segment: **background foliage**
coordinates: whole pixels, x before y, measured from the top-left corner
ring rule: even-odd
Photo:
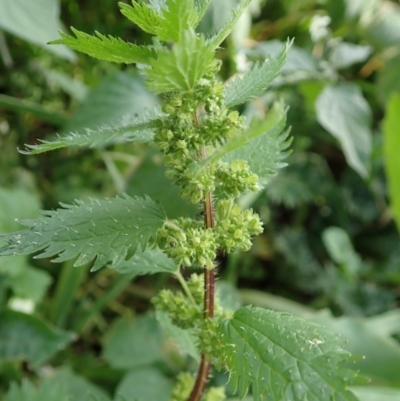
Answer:
[[[400,252],[398,228],[400,224],[399,136],[400,124],[400,6],[398,1],[366,0],[271,0],[266,3],[254,0],[219,54],[224,63],[221,79],[245,72],[252,64],[278,53],[289,36],[295,38],[281,76],[265,95],[243,107],[248,119],[264,113],[276,98],[283,98],[290,106],[288,121],[294,141],[288,164],[257,198],[242,198],[243,204],[252,204],[262,216],[266,229],[249,254],[231,256],[221,263],[219,289],[221,301],[233,309],[240,303],[275,309],[311,319],[347,339],[350,352],[366,357],[355,365],[372,384],[353,389],[361,401],[386,401],[400,399],[400,294]],[[0,233],[11,232],[20,228],[15,219],[37,218],[39,209],[54,209],[58,202],[107,197],[126,192],[129,196],[147,195],[162,200],[170,217],[196,213],[192,206],[181,201],[165,177],[158,152],[143,144],[115,145],[102,149],[64,149],[35,156],[24,156],[15,151],[54,135],[114,124],[128,113],[150,111],[161,101],[146,89],[137,70],[91,59],[60,46],[46,46],[47,41],[58,38],[57,28],[71,25],[84,32],[106,32],[138,44],[148,43],[150,37],[118,14],[117,1],[103,1],[3,0],[0,5],[0,219]],[[178,350],[173,341],[167,341],[163,333],[180,338],[166,317],[156,320],[151,312],[150,299],[161,287],[177,285],[164,274],[134,278],[141,269],[119,273],[105,269],[88,275],[90,266],[73,267],[71,263],[50,264],[48,260],[9,256],[0,259],[0,395],[6,400],[86,400],[150,399],[167,400],[175,376],[184,366],[195,369],[197,354],[189,334]],[[236,0],[215,0],[201,24],[201,31],[211,33],[227,18]],[[225,384],[227,377],[216,373],[213,384]]]

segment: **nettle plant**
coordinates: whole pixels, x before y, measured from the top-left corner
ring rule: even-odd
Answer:
[[[176,386],[171,395],[171,401],[225,400],[224,388],[206,388],[211,368],[228,370],[231,386],[242,399],[250,389],[255,400],[294,401],[357,400],[347,386],[355,381],[357,374],[340,364],[354,360],[343,348],[343,341],[321,327],[292,315],[254,307],[243,307],[233,312],[224,311],[215,295],[215,274],[220,254],[250,250],[252,237],[264,231],[259,217],[252,209],[244,209],[235,201],[246,192],[262,190],[271,176],[282,166],[289,145],[285,105],[279,101],[272,106],[264,119],[255,119],[248,125],[238,111],[231,109],[248,101],[265,91],[279,74],[285,61],[290,42],[285,46],[276,59],[268,59],[240,78],[235,78],[224,86],[217,76],[221,62],[214,56],[251,0],[242,0],[223,28],[208,38],[195,31],[211,0],[153,0],[147,3],[120,4],[122,14],[154,37],[151,45],[141,46],[98,33],[94,36],[73,29],[74,37],[61,32],[62,38],[53,42],[110,62],[136,64],[146,79],[147,87],[163,97],[163,108],[137,116],[127,116],[121,123],[80,134],[73,133],[34,145],[28,145],[24,153],[35,154],[68,146],[94,146],[125,142],[154,142],[163,156],[167,176],[180,190],[181,197],[199,206],[203,213],[192,218],[168,219],[161,204],[147,197],[131,197],[124,195],[111,199],[77,202],[54,211],[45,211],[43,218],[21,222],[27,229],[0,237],[7,244],[0,249],[0,255],[25,255],[40,251],[39,258],[56,257],[53,261],[59,263],[76,257],[75,267],[94,261],[92,271],[108,266],[121,272],[138,274],[169,273],[176,277],[181,285],[182,291],[163,290],[153,299],[154,309],[167,315],[174,326],[187,331],[194,336],[201,359],[196,376],[185,371],[178,376]],[[187,280],[181,273],[182,268],[194,270]]]

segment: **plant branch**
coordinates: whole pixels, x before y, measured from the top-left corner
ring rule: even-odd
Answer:
[[[214,294],[215,280],[214,269],[210,269],[204,268],[204,319],[210,318],[214,316]],[[202,354],[200,366],[197,375],[196,381],[188,401],[199,401],[203,393],[207,383],[211,365],[207,356]],[[214,213],[212,199],[212,193],[209,192],[204,194],[204,202],[203,206],[204,210],[204,222],[205,228],[214,228]],[[201,147],[201,158],[205,159],[207,156],[205,147]],[[199,123],[197,113],[195,113],[194,115],[197,126]]]
[[[195,299],[194,299],[192,294],[187,284],[180,271],[179,270],[176,274],[175,272],[175,276],[179,282],[186,295],[190,301],[193,305],[196,305]]]

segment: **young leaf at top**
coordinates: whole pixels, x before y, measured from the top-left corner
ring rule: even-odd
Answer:
[[[193,88],[204,74],[212,70],[214,63],[214,51],[211,47],[206,45],[203,36],[198,36],[192,29],[184,32],[180,42],[173,45],[172,50],[159,50],[157,54],[157,59],[150,60],[151,69],[146,70],[148,78],[148,87],[154,91],[160,93],[182,90],[186,91]]]
[[[238,6],[232,11],[232,15],[223,28],[217,33],[213,36],[207,39],[207,43],[214,49],[218,47],[226,38],[232,30],[242,14],[246,8],[252,0],[241,0]]]
[[[146,32],[156,35],[158,26],[162,23],[162,18],[160,13],[154,8],[145,3],[140,4],[133,0],[131,6],[125,3],[119,2],[118,4],[120,7],[122,14],[137,25]]]
[[[253,395],[255,401],[280,401],[284,400],[299,401],[357,401],[356,397],[347,389],[348,385],[355,382],[357,373],[339,366],[343,363],[355,360],[349,353],[343,349],[343,342],[336,335],[315,324],[289,314],[272,311],[260,308],[245,307],[238,310],[231,319],[223,321],[218,328],[219,336],[226,346],[221,351],[230,374],[230,378],[234,388],[238,391],[239,397],[243,398],[251,386]]]
[[[164,41],[177,42],[181,40],[182,36],[185,31],[195,27],[198,15],[194,5],[193,0],[166,0],[166,8],[162,8],[162,17],[161,22],[157,28],[157,34],[160,39]]]
[[[225,90],[225,103],[227,107],[230,107],[242,104],[254,98],[266,90],[279,75],[284,64],[285,65],[287,53],[293,41],[288,41],[276,58],[269,58],[262,64],[256,64],[251,71],[250,71],[241,78],[236,78],[232,80]]]
[[[207,159],[193,163],[189,168],[191,174],[195,177],[199,175],[208,165],[216,162],[221,159],[225,161],[231,161],[237,159],[241,159],[247,161],[252,171],[259,176],[261,185],[271,176],[276,174],[277,169],[286,166],[281,162],[287,155],[287,149],[289,142],[287,139],[287,132],[282,134],[286,121],[286,112],[283,102],[277,102],[264,120],[255,120],[248,129],[240,133],[215,150]]]
[[[91,36],[72,27],[71,29],[77,37],[72,36],[60,31],[62,38],[49,42],[49,44],[64,44],[75,50],[86,54],[92,57],[111,62],[131,64],[132,63],[141,63],[145,64],[149,63],[149,60],[155,57],[155,50],[150,48],[138,46],[134,44],[126,42],[119,38],[115,38],[111,36],[106,37],[98,32],[95,32],[96,36]]]
[[[142,198],[133,198],[126,196],[103,200],[93,200],[89,203],[79,202],[73,205],[60,204],[65,208],[54,211],[43,211],[45,217],[33,220],[25,220],[20,223],[30,228],[22,231],[0,235],[0,241],[4,241],[9,244],[0,248],[0,255],[24,255],[43,250],[36,258],[42,258],[60,255],[52,262],[61,262],[79,256],[74,265],[79,266],[96,259],[92,270],[96,270],[109,263],[115,266],[132,256],[139,246],[144,250],[151,237],[155,237],[157,231],[162,225],[165,219],[164,213],[161,207],[148,197]]]
[[[102,125],[95,130],[87,129],[85,133],[73,132],[63,135],[59,135],[53,140],[38,140],[42,143],[35,145],[26,144],[26,150],[20,152],[20,153],[33,155],[69,146],[82,146],[97,147],[106,146],[114,143],[129,142],[148,142],[152,140],[153,136],[153,126],[160,116],[160,112],[154,111],[153,113],[142,116],[133,117],[129,116],[124,117],[119,124],[109,125]]]

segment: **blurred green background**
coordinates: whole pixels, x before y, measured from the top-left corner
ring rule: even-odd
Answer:
[[[257,210],[264,221],[265,233],[256,239],[251,252],[226,257],[218,267],[220,299],[232,306],[242,303],[287,311],[321,323],[347,338],[349,351],[366,357],[355,365],[371,384],[353,389],[362,401],[400,401],[400,9],[400,1],[374,0],[254,0],[217,56],[223,60],[221,80],[247,71],[253,64],[277,53],[287,38],[295,38],[282,74],[267,93],[241,109],[248,119],[264,114],[273,101],[282,97],[290,107],[288,116],[293,142],[287,167],[274,177],[266,191],[240,202]],[[45,45],[50,40],[58,38],[58,28],[67,32],[69,25],[92,34],[95,30],[138,43],[149,43],[151,38],[120,15],[116,1],[0,0],[0,233],[19,230],[17,219],[37,218],[40,209],[55,209],[59,202],[71,203],[74,199],[102,198],[125,192],[131,195],[147,194],[165,203],[169,217],[196,213],[195,209],[178,198],[178,191],[168,183],[156,149],[140,144],[124,144],[102,149],[66,149],[28,157],[16,151],[53,135],[112,123],[129,113],[140,113],[162,101],[148,91],[135,68],[97,61],[63,47]],[[89,274],[90,267],[72,268],[72,263],[52,264],[49,260],[26,257],[1,257],[0,262],[0,398],[6,401],[111,400],[146,400],[167,401],[174,378],[181,369],[196,370],[196,353],[190,340],[179,348],[167,340],[151,311],[150,298],[165,286],[178,286],[167,275],[133,277],[105,269]],[[237,0],[214,0],[199,29],[206,34],[214,31],[228,17]],[[220,385],[228,380],[224,374],[214,373],[213,382]]]

